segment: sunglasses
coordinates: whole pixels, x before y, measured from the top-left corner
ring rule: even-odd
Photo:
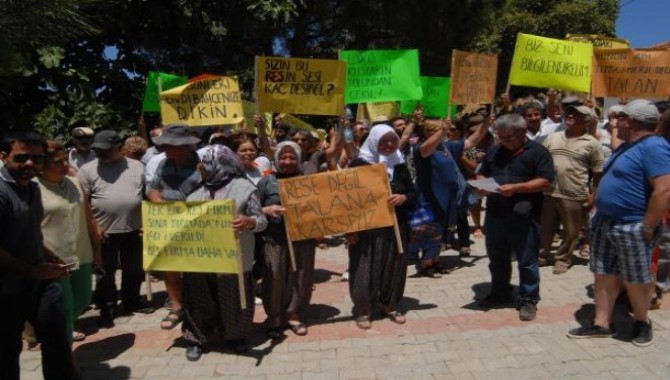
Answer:
[[[42,154],[15,154],[12,158],[14,162],[19,163],[26,163],[29,159],[34,164],[42,164],[45,162],[46,156]]]

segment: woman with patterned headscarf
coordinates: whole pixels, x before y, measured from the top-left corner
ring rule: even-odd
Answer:
[[[348,234],[349,246],[349,285],[350,295],[358,314],[355,320],[358,327],[362,329],[370,329],[372,307],[377,303],[381,304],[384,314],[394,322],[400,324],[406,323],[405,316],[396,307],[403,297],[407,270],[407,262],[406,255],[399,252],[393,227],[387,227]],[[385,167],[391,183],[391,194],[388,199],[388,203],[395,208],[402,240],[404,246],[408,232],[407,215],[416,198],[416,195],[409,171],[399,150],[399,137],[390,125],[380,124],[373,127],[368,137],[362,145],[358,158],[354,160],[350,166],[382,163]]]
[[[187,201],[200,201],[230,199],[235,200],[236,216],[233,222],[233,229],[237,232],[240,242],[247,309],[240,309],[240,292],[237,274],[183,273],[183,299],[184,321],[182,326],[183,336],[189,343],[186,353],[187,360],[196,361],[201,357],[203,346],[213,340],[225,340],[238,354],[247,351],[250,347],[246,339],[250,334],[253,326],[254,306],[253,285],[251,272],[254,254],[254,232],[262,232],[267,226],[267,220],[263,213],[256,188],[246,177],[241,163],[235,153],[223,145],[211,145],[204,148],[201,153],[201,163],[206,174],[204,185],[188,196]]]
[[[278,172],[262,178],[257,185],[263,207],[263,211],[268,218],[268,227],[262,236],[265,243],[264,256],[264,266],[262,283],[263,291],[263,304],[267,317],[268,337],[275,339],[281,338],[286,324],[297,335],[302,336],[307,334],[307,327],[300,317],[300,312],[309,305],[312,293],[315,252],[315,243],[313,239],[290,243],[287,237],[282,215],[286,209],[281,206],[278,184],[278,179],[288,178],[302,175],[300,162],[301,148],[296,142],[284,141],[277,145],[274,156],[274,160]],[[289,244],[293,244],[297,271],[292,269],[289,256]]]

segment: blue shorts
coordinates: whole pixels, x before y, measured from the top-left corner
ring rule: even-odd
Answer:
[[[654,235],[651,242],[647,242],[644,236],[643,222],[623,222],[605,217],[596,214],[590,221],[591,252],[590,269],[594,274],[603,275],[620,275],[624,281],[637,284],[652,283],[651,263],[653,247],[658,239],[658,230]]]

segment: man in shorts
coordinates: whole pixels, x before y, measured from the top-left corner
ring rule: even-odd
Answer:
[[[653,341],[652,326],[647,316],[650,303],[650,292],[654,284],[651,272],[651,254],[660,233],[660,223],[664,213],[670,204],[670,145],[665,139],[654,134],[660,115],[655,105],[649,101],[638,99],[626,104],[618,117],[619,138],[625,142],[613,154],[604,166],[602,179],[596,194],[596,213],[591,222],[591,259],[590,268],[595,278],[595,319],[593,324],[571,330],[567,336],[571,338],[611,337],[613,333],[610,324],[615,302],[623,282],[633,309],[634,320],[632,344],[642,347],[650,345]]]

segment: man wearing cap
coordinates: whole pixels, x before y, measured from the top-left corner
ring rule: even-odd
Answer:
[[[96,134],[91,147],[96,151],[97,158],[81,167],[77,176],[86,194],[90,199],[92,209],[102,243],[102,268],[104,272],[97,276],[94,297],[96,303],[100,310],[99,324],[106,327],[113,325],[113,320],[117,311],[117,291],[115,283],[115,274],[120,262],[122,273],[122,280],[120,296],[124,312],[152,313],[153,309],[140,299],[140,287],[144,277],[142,266],[142,239],[140,234],[141,222],[141,203],[143,199],[144,181],[144,167],[139,161],[127,158],[121,153],[122,139],[113,130],[104,130]]]
[[[547,265],[554,235],[562,223],[564,230],[563,239],[556,252],[553,274],[561,274],[566,273],[571,264],[572,253],[576,246],[583,220],[583,208],[586,203],[592,204],[592,192],[589,188],[589,172],[593,173],[593,187],[595,191],[601,176],[604,158],[601,144],[595,137],[588,133],[589,127],[597,118],[592,109],[586,106],[570,106],[565,110],[567,130],[550,134],[543,143],[552,156],[555,172],[555,180],[552,185],[544,194],[541,222],[541,247],[539,257],[540,266]]]
[[[660,116],[655,104],[639,98],[625,105],[618,119],[618,135],[624,142],[604,165],[602,178],[595,198],[596,212],[590,223],[591,233],[591,257],[590,268],[595,278],[595,319],[592,324],[571,330],[567,336],[571,338],[611,337],[613,333],[610,326],[614,305],[623,282],[633,309],[634,319],[632,343],[637,346],[648,346],[653,342],[652,325],[647,316],[650,303],[650,292],[654,285],[651,273],[651,254],[660,233],[660,222],[670,202],[670,144],[662,137],[653,135]]]
[[[96,158],[95,152],[91,148],[94,136],[94,132],[91,128],[84,126],[80,126],[73,129],[72,132],[73,141],[74,148],[69,151],[68,158],[70,166],[75,174],[78,169],[86,163],[90,162]]]
[[[189,128],[186,124],[169,124],[165,129],[162,135],[153,138],[152,141],[164,151],[165,156],[157,162],[155,172],[151,181],[147,183],[147,197],[151,202],[182,201],[202,184],[203,176],[199,168],[199,158],[195,150],[200,139],[191,135]],[[181,284],[181,272],[164,272],[167,293],[171,303],[171,309],[169,313],[161,322],[161,329],[173,329],[182,319]]]

